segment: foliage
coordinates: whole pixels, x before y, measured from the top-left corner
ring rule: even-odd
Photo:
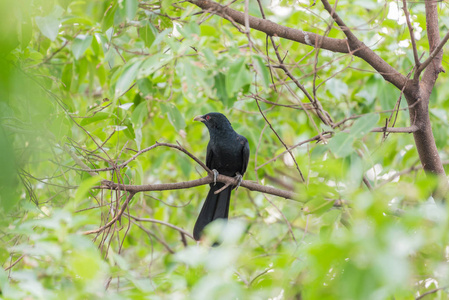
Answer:
[[[371,128],[384,126],[401,95],[366,63],[352,56],[319,50],[284,39],[274,38],[289,70],[320,102],[336,122],[354,116],[337,129],[330,128],[315,115],[303,93],[277,68],[276,53],[262,32],[251,31],[251,49],[245,36],[230,21],[200,13],[197,7],[185,2],[123,0],[119,1],[21,0],[0,3],[0,54],[0,143],[1,259],[0,284],[2,298],[57,299],[99,298],[224,299],[409,299],[432,289],[448,287],[449,279],[448,250],[449,213],[447,205],[432,199],[437,179],[425,175],[417,165],[419,159],[411,135],[370,133]],[[248,138],[252,154],[245,179],[296,191],[300,196],[292,201],[240,188],[232,197],[229,225],[212,224],[208,238],[199,245],[169,224],[191,232],[208,187],[137,194],[117,223],[99,234],[83,235],[84,231],[96,229],[110,221],[125,201],[125,193],[95,189],[103,178],[136,185],[188,181],[207,174],[191,159],[176,149],[158,147],[141,155],[117,172],[112,170],[92,175],[79,169],[102,169],[124,162],[138,151],[159,142],[178,143],[204,161],[208,136],[205,127],[191,122],[194,116],[217,110],[227,115],[236,131]],[[338,11],[364,42],[404,75],[410,72],[414,62],[407,27],[396,1],[338,1]],[[268,19],[289,27],[324,34],[330,19],[318,2],[314,7],[304,1],[262,1]],[[430,109],[435,138],[442,160],[447,160],[449,85],[446,75],[441,76],[432,95]],[[423,3],[414,2],[409,4],[419,52],[429,54]],[[297,166],[282,144],[292,146],[325,132],[333,133],[319,142],[305,143],[291,150],[306,182],[301,182]],[[440,32],[449,30],[448,6],[443,2],[440,7]],[[407,103],[402,101],[395,126],[408,126]],[[261,17],[256,1],[250,1],[249,14]],[[441,289],[425,298],[444,299],[448,294]],[[342,32],[334,27],[325,34],[343,39]],[[220,247],[209,247],[218,238],[224,240]],[[244,12],[244,1],[238,1],[234,6]],[[445,52],[443,60],[446,69],[449,58]]]

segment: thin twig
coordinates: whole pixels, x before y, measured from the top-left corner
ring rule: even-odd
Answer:
[[[415,132],[419,130],[418,126],[414,125],[412,125],[408,127],[402,127],[398,128],[394,127],[378,127],[371,130],[370,132],[381,132],[386,133],[384,132],[395,133],[411,133]]]
[[[126,213],[124,214],[132,218],[133,220],[141,222],[149,222],[163,225],[171,228],[178,231],[184,235],[187,236],[193,240],[194,240],[193,236],[190,233],[183,229],[174,225],[160,220],[148,218],[142,218],[131,215],[129,215]]]
[[[121,164],[116,166],[117,167],[111,167],[94,169],[84,168],[75,168],[67,166],[64,166],[64,167],[79,171],[90,172],[100,172],[113,170],[118,169],[120,169],[126,166],[135,159],[142,154],[151,150],[158,147],[163,146],[167,147],[174,148],[186,154],[199,164],[202,168],[209,172],[210,172],[209,168],[200,160],[180,145],[176,145],[167,143],[162,143],[156,142],[156,144],[147,148],[143,149],[139,151],[133,156],[126,161]]]
[[[136,193],[130,192],[129,193],[121,209],[117,215],[106,224],[103,226],[97,229],[83,232],[82,234],[85,235],[96,233],[99,233],[103,231],[116,223],[116,222],[121,216],[123,214],[132,198],[135,194]],[[125,190],[126,192],[126,187],[122,190]]]
[[[331,137],[331,134],[327,132],[323,132],[322,134],[318,135],[315,136],[311,138],[301,142],[289,148],[289,150],[292,150],[304,144],[314,141],[320,141],[323,136],[326,139]],[[255,170],[257,170],[270,163],[273,161],[277,160],[279,157],[287,153],[287,150],[279,154],[271,159],[260,165],[255,168]]]
[[[284,142],[268,120],[262,110],[259,104],[257,99],[256,98],[256,103],[258,107],[259,111],[265,120],[266,122],[277,137],[278,139],[286,149],[290,155],[294,162],[302,180],[303,183],[305,180],[297,162],[293,154],[289,148]]]
[[[15,261],[10,265],[3,270],[7,271],[9,270],[22,260],[25,256],[25,254],[22,255]]]
[[[296,245],[297,243],[297,241],[295,236],[293,232],[293,230],[291,224],[285,215],[282,211],[282,210],[277,207],[265,194],[263,194],[264,198],[277,210],[282,217],[286,223],[288,227],[288,230],[292,237],[292,238]]]
[[[322,1],[324,7],[328,12],[349,40],[353,42],[358,41],[360,41],[358,39],[340,17],[336,12],[336,7],[332,7],[327,0],[322,0],[321,3]]]
[[[449,31],[448,31],[437,47],[432,52],[429,56],[419,67],[415,73],[414,79],[415,78],[419,78],[419,76],[424,69],[430,64],[433,59],[437,56],[449,39]]]
[[[406,0],[403,0],[403,9],[405,14],[406,20],[410,35],[411,39],[412,46],[415,63],[415,65],[418,69],[420,65],[420,63],[419,58],[417,50],[416,41],[414,35],[414,30],[412,25],[411,22],[410,14],[407,8],[407,5]]]
[[[439,291],[447,288],[447,285],[446,287],[436,288],[428,291],[415,298],[415,300],[419,300],[430,294],[431,294],[435,293]]]
[[[144,227],[140,224],[134,221],[133,222],[133,223],[150,236],[152,236],[166,248],[169,253],[174,254],[175,252],[175,251],[171,249],[169,245],[163,240],[157,236],[152,232]]]

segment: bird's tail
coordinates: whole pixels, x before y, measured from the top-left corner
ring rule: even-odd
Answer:
[[[213,221],[219,218],[227,219],[229,210],[230,197],[232,189],[232,186],[230,186],[225,189],[218,194],[213,193],[218,190],[225,185],[222,183],[216,183],[216,185],[212,185],[207,196],[198,218],[194,227],[193,235],[195,240],[199,240],[203,231],[204,227]]]

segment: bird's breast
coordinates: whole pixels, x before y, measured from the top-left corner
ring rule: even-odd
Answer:
[[[211,162],[212,168],[217,170],[221,174],[229,176],[233,176],[242,169],[243,160],[242,155],[243,144],[235,137],[233,138],[225,138],[218,140],[213,141],[211,145],[211,149],[213,153],[213,158]]]

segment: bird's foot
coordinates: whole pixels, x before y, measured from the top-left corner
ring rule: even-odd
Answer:
[[[219,172],[215,169],[214,169],[211,171],[215,174],[213,176],[214,182],[214,186],[216,185],[218,174],[219,176]]]
[[[237,172],[235,177],[234,177],[237,181],[238,182],[236,187],[235,188],[236,191],[241,184],[243,177],[239,172]]]

